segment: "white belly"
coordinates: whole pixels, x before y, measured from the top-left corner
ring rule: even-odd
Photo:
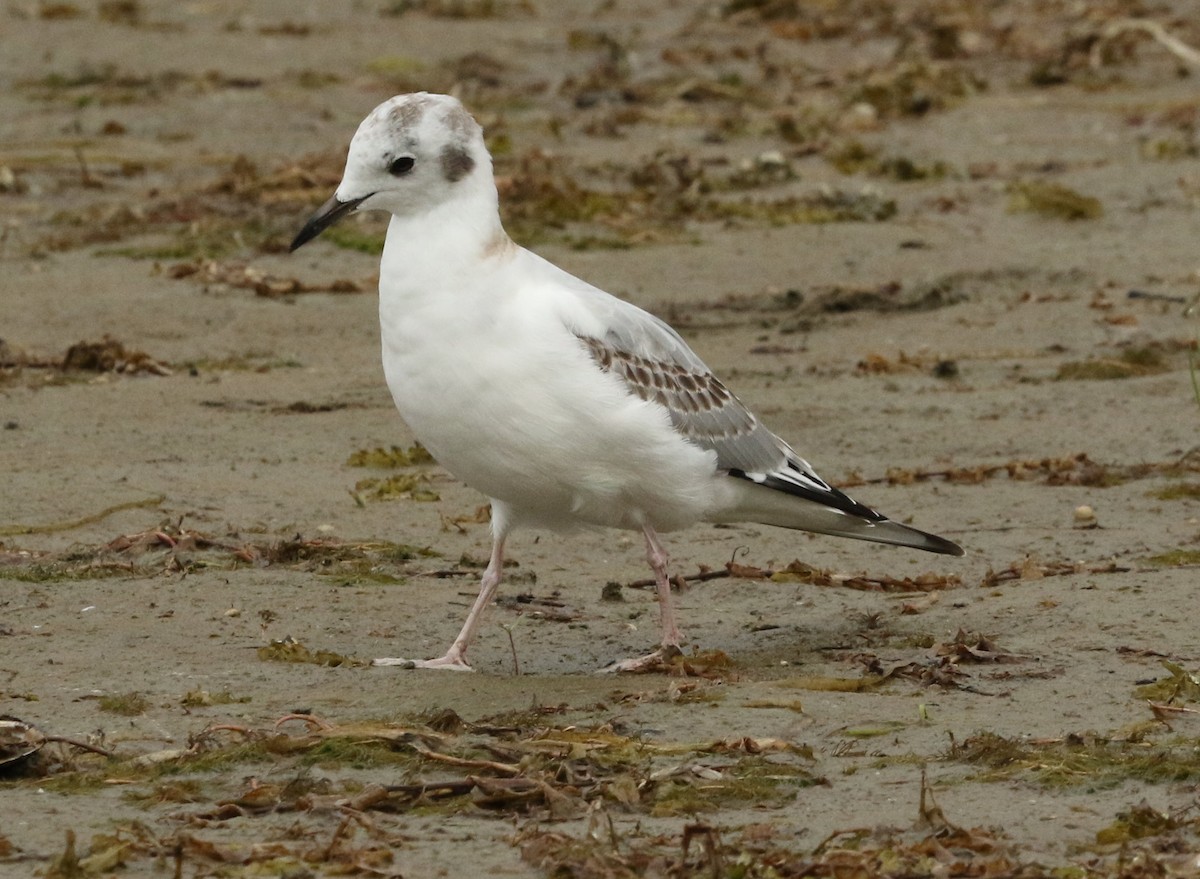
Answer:
[[[383,318],[383,353],[387,382],[402,417],[435,458],[455,476],[490,497],[509,504],[515,521],[553,527],[587,524],[637,529],[646,522],[663,531],[690,525],[723,505],[725,478],[715,472],[715,455],[687,442],[671,428],[666,412],[631,395],[616,376],[598,370],[584,346],[549,315],[540,327],[510,310],[488,315],[465,311],[448,322],[443,306],[433,302],[427,315],[415,306],[398,319]]]

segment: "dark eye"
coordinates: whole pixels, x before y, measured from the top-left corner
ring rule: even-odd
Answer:
[[[392,161],[388,168],[389,173],[395,176],[402,176],[411,171],[414,166],[415,162],[414,158],[409,156],[402,156]]]

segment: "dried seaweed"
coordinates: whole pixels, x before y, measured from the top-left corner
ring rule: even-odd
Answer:
[[[118,536],[98,547],[78,547],[62,553],[7,553],[0,556],[0,579],[35,581],[67,579],[85,579],[114,576],[145,577],[183,572],[202,566],[224,567],[286,565],[329,576],[387,582],[397,581],[389,572],[406,561],[437,556],[432,549],[382,541],[356,542],[298,536],[288,539],[249,541],[234,533],[221,538],[182,526],[182,521],[167,521],[154,528]],[[11,533],[32,533],[24,528]]]
[[[768,580],[775,583],[799,583],[829,587],[840,587],[865,591],[894,592],[921,592],[955,588],[962,585],[961,578],[955,575],[927,573],[914,577],[896,578],[888,576],[874,576],[843,574],[824,569],[819,569],[797,560],[779,569],[769,569],[740,564],[732,560],[722,569],[701,568],[697,574],[676,576],[676,585],[725,578]],[[656,586],[656,580],[650,578],[635,580],[624,585],[628,588],[650,588]]]
[[[240,262],[222,263],[211,260],[198,260],[174,264],[167,269],[168,277],[177,279],[185,278],[205,284],[218,284],[234,288],[253,290],[256,295],[267,298],[276,298],[314,292],[331,293],[358,293],[374,288],[374,279],[359,280],[341,279],[328,282],[315,283],[275,276]]]
[[[371,662],[327,650],[311,650],[301,643],[291,638],[273,641],[256,649],[260,660],[269,661],[312,664],[329,667],[362,667],[369,666]]]
[[[591,814],[587,833],[578,837],[562,831],[530,826],[517,836],[523,860],[553,876],[568,875],[594,879],[631,879],[635,877],[716,876],[828,879],[851,876],[966,877],[1019,875],[1025,879],[1049,879],[1060,874],[1033,863],[1024,863],[1018,849],[993,830],[959,828],[944,820],[925,819],[924,833],[854,828],[835,831],[813,850],[771,829],[770,824],[750,825],[727,842],[715,826],[689,822],[680,832],[661,836],[642,834],[621,836],[611,831],[611,819],[600,813]]]
[[[1113,560],[1093,565],[1082,561],[1059,561],[1045,562],[1033,557],[1027,557],[998,571],[990,567],[980,585],[986,587],[993,587],[1003,582],[1018,580],[1038,580],[1046,577],[1074,575],[1083,573],[1094,574],[1126,573],[1132,569],[1127,566],[1120,565]]]
[[[952,745],[945,759],[981,767],[981,780],[997,780],[1025,776],[1046,787],[1065,787],[1083,785],[1103,787],[1131,779],[1154,783],[1183,782],[1200,778],[1200,756],[1188,741],[1156,743],[1142,740],[1120,740],[1090,733],[1068,735],[1062,738],[1035,740],[1019,740],[985,732],[980,732]]]
[[[81,341],[72,345],[59,357],[39,357],[11,347],[0,340],[0,369],[54,369],[67,373],[88,372],[168,376],[173,374],[172,368],[165,362],[154,358],[143,351],[131,348],[106,333],[99,341]]]
[[[70,347],[63,357],[60,368],[66,371],[73,370],[100,372],[112,372],[133,374],[146,373],[163,376],[172,374],[171,370],[166,364],[151,357],[144,352],[130,349],[111,336],[105,335],[100,342],[80,342]]]
[[[1009,211],[1014,212],[1027,212],[1050,218],[1072,221],[1096,219],[1103,215],[1103,208],[1099,199],[1081,194],[1061,184],[1042,181],[1022,181],[1011,184],[1009,188]]]
[[[418,442],[405,449],[394,445],[386,449],[381,447],[357,450],[350,455],[346,462],[346,466],[385,469],[403,468],[434,463],[432,455]]]
[[[367,500],[375,501],[386,500],[411,500],[419,502],[435,502],[440,500],[440,495],[426,486],[430,485],[430,477],[425,474],[404,473],[380,478],[372,477],[356,481],[352,494],[358,503]]]
[[[955,467],[933,470],[917,470],[891,467],[885,476],[868,478],[854,473],[839,483],[839,487],[850,488],[861,485],[882,484],[906,485],[934,480],[943,480],[957,484],[981,484],[992,478],[1005,477],[1015,480],[1040,480],[1041,484],[1052,486],[1073,485],[1107,487],[1156,476],[1176,476],[1191,472],[1200,472],[1200,462],[1188,456],[1169,461],[1128,464],[1103,463],[1092,460],[1087,453],[1081,452],[1073,455],[1035,459],[1015,459],[1004,463]]]
[[[1063,363],[1057,371],[1055,378],[1059,380],[1106,380],[1131,378],[1162,373],[1168,370],[1161,351],[1153,348],[1141,348],[1124,350],[1118,358],[1095,358],[1084,361],[1074,361]]]

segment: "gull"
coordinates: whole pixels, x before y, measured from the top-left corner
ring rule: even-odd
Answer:
[[[426,660],[383,658],[373,664],[472,671],[467,654],[501,580],[506,539],[515,526],[560,529],[594,525],[642,532],[657,586],[661,631],[660,648],[646,656],[612,664],[611,671],[642,671],[680,652],[681,635],[672,606],[667,553],[657,535],[699,523],[752,522],[960,556],[964,551],[950,540],[892,521],[833,487],[742,403],[669,325],[645,311],[586,283],[512,241],[502,227],[491,159],[479,125],[456,98],[423,92],[396,96],[380,104],[363,120],[350,143],[343,178],[330,199],[309,219],[290,246],[293,252],[350,212],[375,209],[391,214],[380,266],[379,305],[384,373],[396,407],[415,436],[451,474],[491,498],[492,547],[477,597],[456,639],[442,656]]]

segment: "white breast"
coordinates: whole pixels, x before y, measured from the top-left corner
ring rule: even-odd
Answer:
[[[571,292],[537,276],[540,261],[525,260],[520,250],[488,275],[488,287],[416,285],[381,289],[381,320],[385,374],[396,405],[409,426],[442,465],[475,489],[511,505],[515,520],[553,527],[582,524],[639,529],[645,520],[661,531],[682,527],[705,517],[724,503],[725,479],[716,475],[714,454],[689,443],[674,431],[664,410],[634,397],[616,376],[600,371],[585,347],[563,322],[562,309],[571,306]],[[402,273],[388,271],[386,253],[383,277],[403,277]]]

